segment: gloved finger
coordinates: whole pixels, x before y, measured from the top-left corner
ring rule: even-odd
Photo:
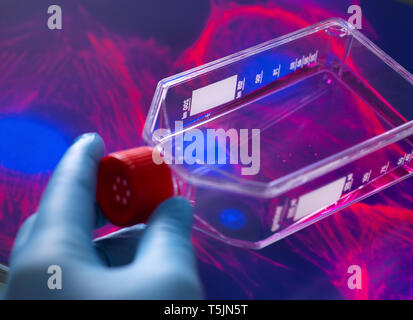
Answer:
[[[90,248],[92,248],[91,237],[91,233],[95,224],[95,195],[98,164],[104,153],[104,144],[101,138],[96,133],[89,133],[80,136],[72,146],[68,149],[58,165],[43,195],[38,211],[38,216],[36,221],[35,228],[32,232],[33,236],[48,237],[48,241],[62,241],[66,243],[87,243]]]
[[[13,260],[13,257],[19,254],[25,248],[29,238],[32,232],[34,224],[37,219],[37,212],[27,218],[22,224],[19,229],[14,242],[13,247],[10,258],[10,260]],[[99,228],[103,226],[108,223],[108,222],[100,210],[100,209],[96,203],[96,217],[95,228]],[[136,247],[135,245],[135,249],[132,254],[132,259],[135,253]]]
[[[95,223],[95,229],[100,228],[104,226],[109,223],[109,222],[103,214],[102,211],[97,203],[95,203],[95,212],[96,216]]]
[[[20,227],[15,239],[14,246],[18,245],[22,245],[28,240],[29,236],[32,232],[33,226],[37,218],[37,213],[34,213],[26,219]]]
[[[13,246],[13,251],[17,252],[18,251],[23,248],[27,241],[31,233],[36,220],[37,220],[37,212],[26,218],[20,227],[16,236]],[[96,216],[95,229],[103,226],[107,224],[108,222],[101,211],[96,203]]]
[[[147,229],[144,233],[140,244],[138,247],[136,258],[136,263],[145,262],[159,264],[163,264],[168,263],[171,267],[176,268],[190,272],[196,270],[195,259],[193,248],[190,237],[193,215],[192,207],[187,200],[181,197],[177,197],[168,199],[159,205],[149,220]]]
[[[137,247],[142,235],[142,234],[146,227],[144,224],[139,224],[134,226],[122,229],[94,240],[93,242],[99,256],[105,265],[110,266],[110,267],[126,265],[132,262],[135,256]]]
[[[10,256],[10,261],[12,261],[19,253],[23,252],[23,248],[25,248],[29,238],[32,232],[34,223],[37,219],[37,212],[26,218],[20,227],[16,236]],[[96,203],[95,208],[96,216],[95,229],[103,226],[108,223],[107,219],[105,218],[98,205]],[[132,256],[133,257],[135,250]]]
[[[19,254],[25,246],[32,232],[34,223],[37,219],[37,213],[36,213],[34,214],[33,214],[25,220],[19,229],[14,242],[13,247],[10,258],[11,263],[13,261],[15,256]]]

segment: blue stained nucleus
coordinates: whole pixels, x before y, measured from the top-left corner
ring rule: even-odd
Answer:
[[[235,209],[229,208],[231,209],[226,209],[220,213],[219,218],[221,224],[229,229],[235,230],[244,227],[246,223],[246,218],[243,213]]]
[[[0,119],[0,166],[23,173],[38,173],[53,170],[67,148],[68,144],[65,138],[54,128],[46,123],[37,120],[20,117],[6,117]]]

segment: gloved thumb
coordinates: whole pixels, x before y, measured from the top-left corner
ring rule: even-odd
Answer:
[[[179,197],[175,197],[166,200],[157,207],[148,222],[148,226],[143,235],[137,251],[135,259],[138,261],[149,259],[152,263],[163,263],[167,261],[172,264],[176,264],[176,267],[181,267],[186,269],[191,268],[195,269],[195,257],[190,237],[193,218],[193,211],[191,205],[185,198]]]

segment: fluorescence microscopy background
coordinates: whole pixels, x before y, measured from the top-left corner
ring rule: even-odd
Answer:
[[[79,134],[95,130],[104,138],[108,152],[140,145],[143,125],[157,82],[163,78],[331,17],[348,18],[347,8],[353,4],[360,4],[363,11],[363,32],[409,71],[413,71],[411,38],[413,27],[412,16],[413,6],[407,1],[363,1],[293,0],[265,1],[183,0],[174,2],[165,0],[116,2],[107,0],[55,1],[63,10],[63,30],[51,31],[46,26],[48,1],[8,0],[0,2],[0,262],[7,264],[14,238],[21,223],[35,211],[42,192],[54,167],[65,150]],[[195,232],[193,238],[207,298],[288,299],[306,298],[355,299],[386,299],[413,298],[413,220],[412,191],[413,182],[409,179],[260,251],[253,251],[232,247]],[[361,290],[349,290],[347,284],[349,265],[362,266],[363,286]],[[100,232],[109,232],[114,227],[108,226]]]

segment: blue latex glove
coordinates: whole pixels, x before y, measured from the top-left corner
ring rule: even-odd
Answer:
[[[196,262],[190,238],[192,219],[192,208],[184,198],[172,198],[165,201],[155,210],[148,223],[148,227],[141,225],[127,228],[93,242],[91,238],[91,234],[99,219],[95,207],[96,174],[99,162],[104,153],[104,143],[97,134],[85,134],[78,139],[66,153],[56,169],[46,189],[37,212],[24,222],[19,231],[11,254],[9,278],[4,293],[4,298],[15,299],[197,299],[202,298],[202,290],[196,268]],[[60,271],[51,265],[57,265],[61,271],[61,290],[57,278]]]

